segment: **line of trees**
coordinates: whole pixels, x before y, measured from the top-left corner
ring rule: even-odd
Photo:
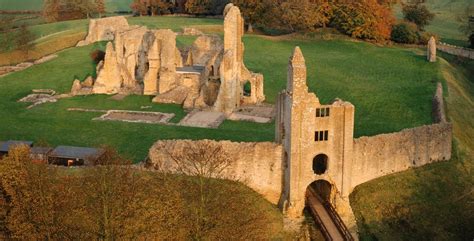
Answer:
[[[391,27],[395,21],[391,8],[397,1],[389,0],[260,0],[233,0],[232,2],[241,8],[246,21],[251,24],[265,29],[278,30],[281,32],[312,31],[318,28],[331,27],[335,28],[343,33],[357,38],[370,39],[378,41],[382,41],[390,39]]]
[[[230,159],[219,147],[189,145],[186,152],[173,156],[183,168],[182,174],[197,174],[196,178],[185,176],[143,171],[131,167],[129,162],[118,156],[116,152],[108,147],[105,155],[98,160],[95,167],[83,168],[72,171],[43,164],[35,164],[30,161],[28,146],[15,147],[0,163],[0,238],[10,239],[27,240],[143,240],[147,239],[180,240],[190,239],[203,240],[216,240],[224,238],[231,240],[270,239],[271,231],[268,215],[261,207],[257,195],[253,194],[241,184],[208,178],[216,176],[207,172],[200,172],[192,167],[184,168],[191,159],[208,167],[215,167],[212,172],[217,175]],[[203,157],[210,157],[214,162],[205,161]]]
[[[88,18],[94,15],[98,15],[100,18],[105,12],[105,4],[104,0],[44,0],[43,9],[43,15],[48,22],[52,22],[75,19]]]
[[[35,44],[34,41],[36,37],[30,29],[28,25],[24,24],[19,27],[20,28],[15,28],[14,24],[15,18],[10,16],[0,17],[0,33],[2,34],[2,38],[0,38],[0,52],[7,51],[16,49],[22,51],[27,57],[30,51],[34,48]]]

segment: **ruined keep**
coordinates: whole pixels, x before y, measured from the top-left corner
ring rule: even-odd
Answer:
[[[236,162],[229,166],[224,178],[241,181],[264,196],[267,200],[279,206],[290,219],[302,217],[308,188],[315,185],[320,193],[335,209],[351,232],[355,236],[358,229],[349,201],[349,196],[356,186],[382,176],[439,161],[449,160],[451,156],[452,134],[452,125],[442,118],[435,124],[403,130],[399,132],[366,137],[354,138],[354,118],[355,108],[351,103],[336,99],[330,104],[321,104],[317,95],[308,91],[305,60],[301,51],[297,46],[290,58],[288,68],[287,89],[279,93],[276,104],[277,110],[275,126],[275,143],[238,143],[226,141],[215,141],[215,145],[219,145],[231,155],[235,157]],[[177,170],[175,164],[166,153],[166,147],[182,146],[188,140],[170,140],[168,141],[158,141],[149,151],[149,164],[161,167],[165,171],[173,173]],[[437,110],[436,116],[444,115],[444,109],[441,105]]]
[[[205,109],[225,113],[229,115],[238,107],[245,104],[249,105],[262,103],[265,98],[263,91],[263,75],[250,72],[243,63],[244,45],[242,41],[244,30],[244,22],[238,7],[230,4],[225,8],[224,31],[224,41],[217,35],[200,35],[189,49],[179,49],[176,45],[176,33],[168,29],[150,30],[145,27],[133,26],[121,27],[122,25],[107,28],[97,26],[99,22],[92,22],[86,42],[91,42],[99,36],[109,36],[110,31],[114,31],[113,43],[109,41],[106,51],[105,60],[98,65],[97,72],[97,78],[94,83],[93,94],[134,94],[155,96],[152,102],[182,104],[185,109]],[[250,84],[250,91],[243,87]],[[104,19],[96,21],[111,22]]]

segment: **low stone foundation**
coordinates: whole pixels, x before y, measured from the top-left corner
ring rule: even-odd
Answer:
[[[119,121],[137,123],[160,124],[164,124],[169,122],[175,115],[175,114],[156,112],[150,112],[132,111],[110,110],[105,114],[100,117],[94,119],[94,120],[109,121]]]

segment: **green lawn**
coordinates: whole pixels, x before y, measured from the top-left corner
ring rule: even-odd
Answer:
[[[460,60],[447,54],[440,54],[445,59],[440,59],[440,65],[444,77],[447,81],[448,90],[445,94],[446,98],[448,118],[453,125],[454,142],[453,157],[450,161],[433,164],[384,177],[363,184],[356,188],[350,199],[357,221],[362,240],[471,240],[474,235],[474,197],[473,193],[474,179],[474,126],[474,74],[474,61]]]

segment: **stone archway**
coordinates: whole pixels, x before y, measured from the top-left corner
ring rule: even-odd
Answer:
[[[332,203],[331,200],[332,199],[331,194],[333,190],[333,185],[327,181],[325,180],[319,180],[312,182],[307,188],[307,192],[312,191],[313,191],[313,193],[318,195],[321,199],[321,201],[325,202]]]

